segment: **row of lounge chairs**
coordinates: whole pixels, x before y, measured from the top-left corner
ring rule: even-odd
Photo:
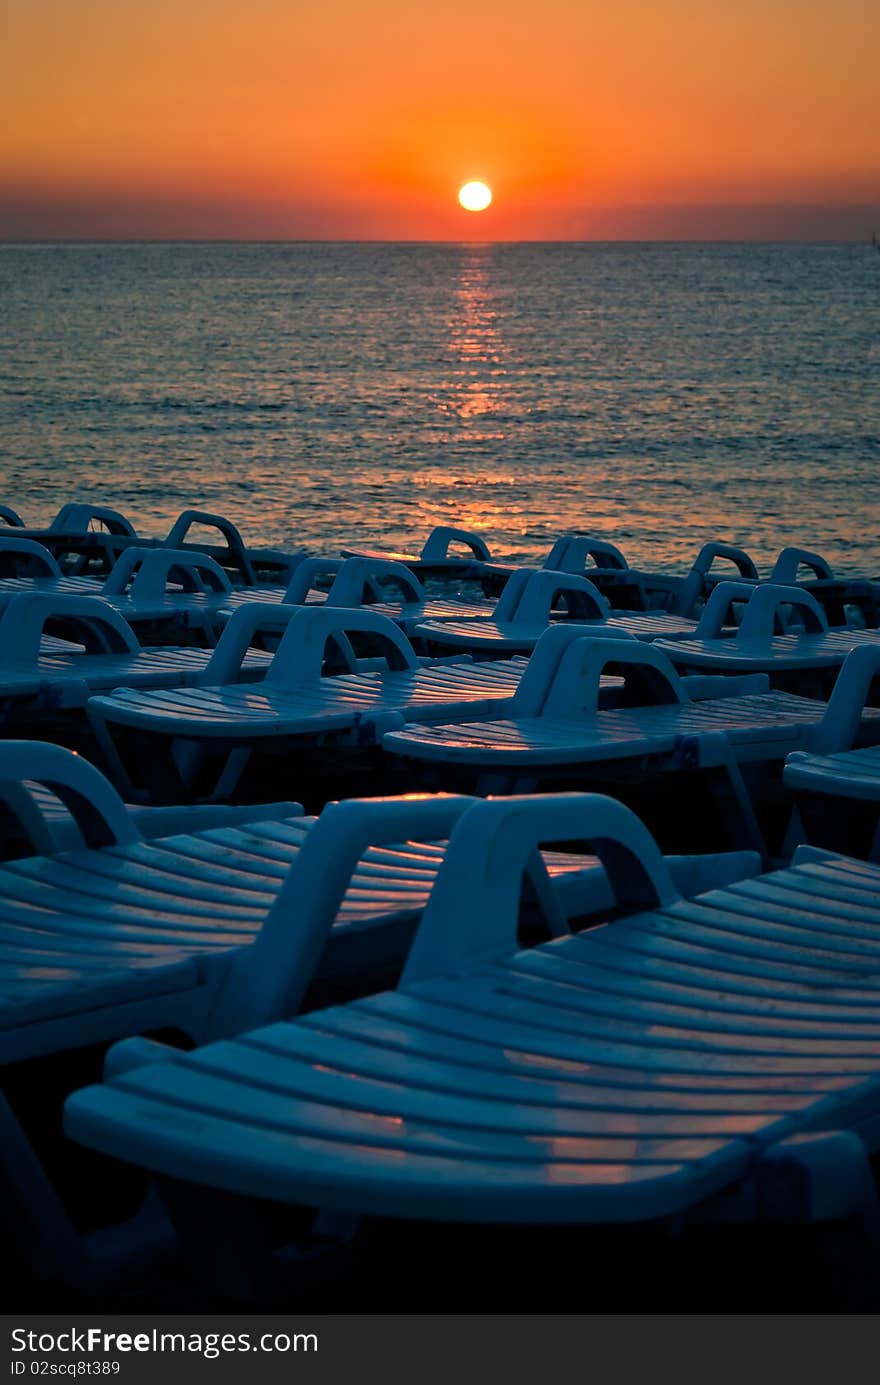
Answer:
[[[11,1058],[172,1026],[199,1044],[191,1054],[144,1039],[123,1038],[108,1054],[103,1084],[80,1091],[66,1102],[68,1136],[173,1181],[327,1212],[463,1221],[588,1224],[701,1215],[760,1215],[762,1184],[788,1173],[801,1217],[833,1217],[872,1210],[866,1157],[877,1147],[880,1104],[875,999],[879,877],[876,867],[802,847],[790,867],[759,876],[759,859],[746,853],[699,862],[665,862],[645,829],[622,805],[600,795],[352,801],[327,808],[318,821],[296,818],[145,842],[95,772],[53,747],[3,746],[4,779],[35,774],[71,805],[88,840],[112,840],[52,858],[29,857],[2,867],[6,961],[2,1010]],[[291,1018],[320,968],[363,965],[365,943],[406,954],[398,986]],[[7,1108],[3,1159],[10,1186],[32,1194],[40,1175]],[[518,941],[524,878],[551,940],[523,950]],[[53,1201],[28,1208],[43,1219],[41,1246],[73,1243]],[[571,934],[568,921],[611,916],[603,926]],[[598,860],[558,852],[566,843]]]
[[[708,546],[686,579],[634,570],[607,541],[566,535],[540,570],[507,570],[464,530],[436,532],[420,555],[258,556],[229,529],[225,562],[185,541],[195,525],[218,518],[190,511],[165,543],[145,544],[121,516],[92,514],[109,537],[96,568],[81,513],[34,533],[6,514],[9,536],[0,539],[0,709],[5,725],[73,726],[117,787],[82,756],[44,742],[0,740],[0,794],[6,839],[0,869],[0,1034],[5,1065],[108,1044],[103,1078],[66,1100],[66,1138],[153,1176],[179,1231],[209,1244],[253,1203],[298,1209],[296,1222],[277,1217],[278,1245],[310,1209],[323,1229],[329,1216],[516,1224],[766,1219],[828,1220],[877,1210],[868,1161],[880,1142],[880,1010],[874,1006],[880,918],[880,631],[871,627],[873,584],[842,582],[815,554],[784,552],[769,583],[740,550]],[[154,1195],[128,1227],[78,1238],[11,1103],[0,1097],[0,1194],[37,1270],[96,1285],[163,1244],[169,1224]],[[400,772],[417,795],[345,800],[306,816],[299,803],[241,804],[239,790],[253,755],[270,759],[287,795],[310,748]],[[629,783],[687,784],[704,772],[728,812],[724,852],[665,857],[643,822],[619,801]],[[791,818],[784,840],[769,840],[760,817],[768,794],[784,797]],[[483,595],[432,595],[418,576],[481,582]],[[735,562],[737,581],[719,584],[709,572],[719,556]],[[192,1051],[150,1035],[184,1035]],[[556,792],[569,783],[613,792]]]

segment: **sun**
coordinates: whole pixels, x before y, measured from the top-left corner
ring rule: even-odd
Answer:
[[[478,180],[466,182],[459,190],[458,199],[460,204],[466,211],[479,212],[484,210],[492,203],[492,192],[487,184]]]

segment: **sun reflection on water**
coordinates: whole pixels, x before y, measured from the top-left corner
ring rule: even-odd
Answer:
[[[478,246],[465,248],[454,292],[454,307],[448,321],[449,335],[449,351],[452,362],[451,378],[444,385],[436,401],[441,409],[467,424],[498,412],[504,407],[503,381],[506,374],[500,316],[490,275],[491,262],[490,247]],[[504,439],[504,429],[475,433],[469,428],[468,435],[472,440]]]

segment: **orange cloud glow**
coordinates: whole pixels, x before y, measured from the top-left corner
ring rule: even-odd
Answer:
[[[875,98],[880,22],[876,0],[766,0],[617,0],[613,6],[588,0],[466,0],[425,7],[406,0],[250,0],[0,0],[6,10],[0,91],[0,234],[450,238],[474,235],[474,220],[457,205],[457,189],[468,176],[486,177],[495,202],[479,220],[479,233],[489,238],[590,238],[610,235],[761,234],[761,215],[802,234],[870,234],[870,216],[880,200],[880,149]]]

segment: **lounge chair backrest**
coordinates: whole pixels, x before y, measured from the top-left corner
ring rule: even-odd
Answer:
[[[136,531],[128,519],[115,509],[83,503],[70,503],[62,507],[49,526],[49,531],[53,533],[85,534],[93,523],[99,524],[111,534],[122,537],[137,538]]]
[[[862,714],[867,704],[875,680],[880,680],[880,645],[866,645],[852,649],[847,655],[839,672],[821,722],[807,732],[805,743],[807,750],[817,754],[831,754],[852,748],[859,730]]]
[[[493,619],[500,622],[505,622],[515,619],[518,606],[523,593],[530,578],[540,570],[529,567],[523,567],[512,572],[496,602],[493,613]]]
[[[318,578],[335,578],[346,560],[341,558],[304,557],[294,567],[283,600],[286,605],[301,605],[306,601]]]
[[[378,644],[390,670],[417,669],[420,665],[409,641],[391,619],[368,608],[336,608],[326,604],[321,606],[305,606],[294,608],[284,633],[265,676],[265,683],[291,689],[316,683],[324,672],[328,643],[335,648],[344,668],[352,672],[358,671],[357,657],[348,636],[356,634],[369,635],[372,643]]]
[[[807,634],[822,634],[828,627],[824,612],[813,596],[797,587],[766,584],[755,588],[745,607],[736,640],[738,648],[744,650],[751,646],[766,646],[778,627],[786,628],[792,624],[792,616],[801,624]]]
[[[337,607],[358,607],[370,601],[380,601],[389,599],[385,586],[391,585],[399,591],[403,602],[419,603],[424,600],[424,589],[409,569],[402,563],[386,560],[352,557],[344,561],[328,593],[327,604]]]
[[[25,527],[24,522],[20,515],[11,507],[4,504],[0,504],[0,521],[10,527]]]
[[[563,654],[573,642],[585,638],[583,627],[575,623],[556,623],[548,627],[538,640],[530,657],[514,694],[513,714],[518,717],[536,717],[542,713],[550,690],[553,685]],[[614,627],[597,626],[595,634],[590,637],[621,641],[635,642],[635,636],[628,631]]]
[[[212,592],[220,594],[231,592],[231,583],[223,569],[210,557],[188,550],[175,550],[164,548],[146,549],[131,547],[121,554],[101,589],[103,596],[121,596],[127,592],[133,601],[156,601],[165,597],[169,584],[181,587],[184,592]]]
[[[518,950],[517,932],[523,875],[527,867],[534,872],[541,844],[583,843],[601,859],[618,906],[629,910],[669,907],[680,899],[656,842],[638,818],[618,801],[599,794],[556,794],[497,799],[475,803],[461,816],[452,831],[442,863],[403,970],[400,986],[408,989],[432,978],[462,975],[503,960]]]
[[[747,604],[757,589],[754,584],[747,582],[725,581],[717,584],[709,596],[696,627],[695,638],[704,640],[721,638],[724,627],[732,622],[732,608],[737,603]]]
[[[236,960],[218,1004],[224,1032],[233,1033],[295,1013],[308,980],[312,977],[358,862],[369,847],[412,841],[427,842],[446,839],[457,821],[475,800],[466,796],[444,795],[409,799],[352,799],[327,805],[305,839],[255,942]]]
[[[796,547],[787,547],[779,554],[770,577],[770,583],[786,585],[795,585],[798,580],[799,568],[806,567],[818,580],[829,580],[833,578],[832,568],[821,556]]]
[[[180,514],[162,542],[162,546],[173,549],[183,549],[188,532],[196,525],[216,530],[225,542],[229,564],[239,571],[244,585],[251,586],[256,585],[255,573],[242,537],[236,526],[227,517],[195,509],[187,509]],[[204,545],[194,545],[198,549]]]
[[[0,646],[5,664],[19,668],[37,669],[41,640],[48,623],[63,627],[53,632],[84,646],[86,654],[137,653],[141,647],[130,626],[115,609],[99,597],[81,596],[77,594],[22,592],[11,599],[0,617]]]
[[[287,604],[256,601],[240,605],[232,611],[198,681],[201,685],[212,687],[228,685],[237,682],[244,661],[256,637],[262,634],[283,634],[290,620],[302,607]]]
[[[588,535],[570,535],[562,541],[562,547],[555,562],[550,561],[556,546],[544,563],[543,567],[574,573],[583,573],[590,559],[598,570],[628,571],[629,565],[620,549],[610,542]]]
[[[42,785],[58,797],[73,816],[87,846],[126,845],[142,840],[120,797],[102,774],[83,758],[60,746],[34,741],[0,741],[0,801],[13,815],[39,855],[52,854],[55,849],[55,837],[44,815],[39,796],[34,793],[34,785]]]
[[[512,619],[518,624],[529,625],[549,622],[552,612],[560,600],[564,602],[572,619],[603,621],[607,616],[610,609],[606,600],[592,582],[583,577],[568,573],[542,570],[529,575],[522,590]],[[496,619],[502,619],[496,610]]]
[[[491,554],[486,544],[480,536],[456,527],[440,525],[434,528],[422,548],[419,559],[424,562],[434,562],[446,560],[449,556],[448,550],[451,543],[459,543],[469,548],[477,559],[486,562],[491,561]]]
[[[755,563],[745,551],[735,546],[718,542],[709,542],[702,547],[688,575],[683,579],[676,595],[676,607],[679,614],[686,616],[691,614],[696,604],[706,591],[706,578],[716,559],[723,558],[733,562],[742,577],[751,581],[759,581],[759,576]]]
[[[39,577],[58,578],[62,576],[61,569],[55,558],[46,547],[36,541],[0,532],[0,576],[5,577],[19,574],[26,569],[29,575]]]
[[[581,638],[572,642],[563,653],[538,715],[552,719],[593,719],[598,713],[602,674],[612,665],[616,673],[622,674],[634,704],[639,706],[680,704],[690,700],[670,660],[652,645],[635,640],[622,641],[582,634]]]

